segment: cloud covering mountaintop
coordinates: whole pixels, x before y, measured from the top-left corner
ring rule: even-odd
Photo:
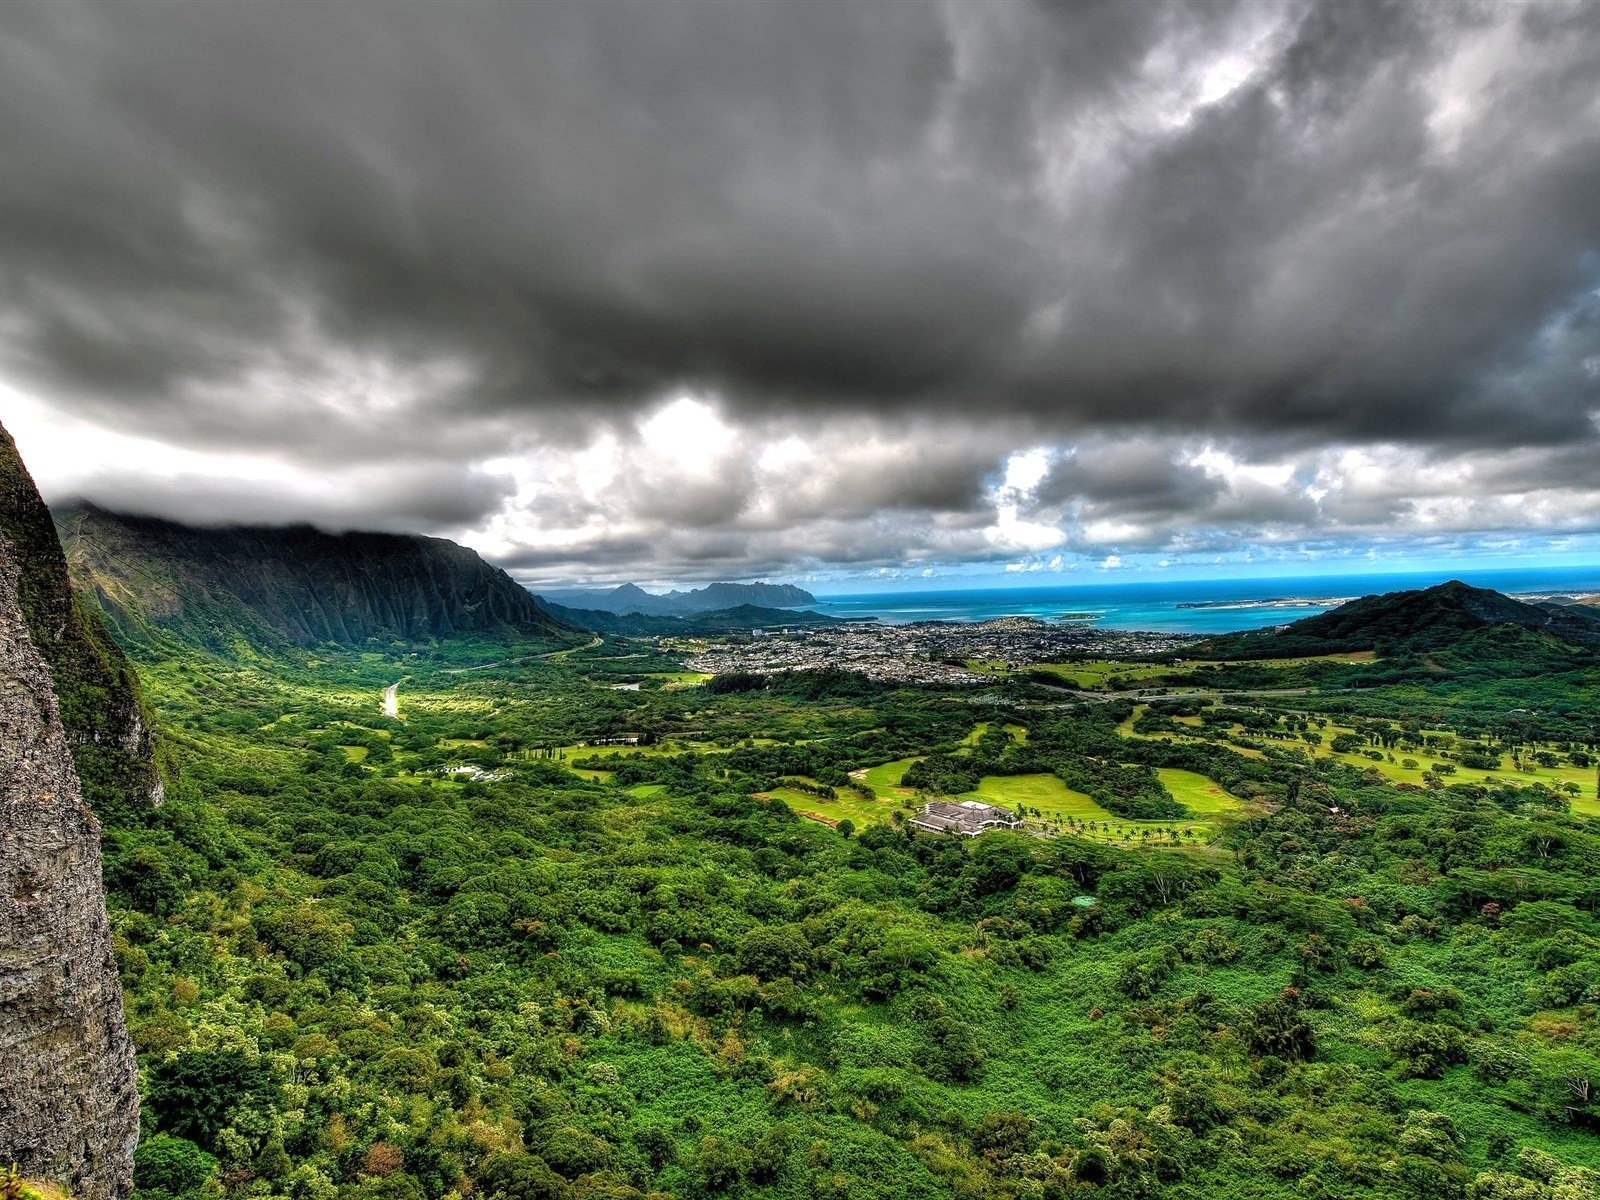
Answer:
[[[184,519],[310,519],[331,527],[415,528],[465,538],[526,580],[702,579],[847,570],[1057,569],[1137,555],[1183,562],[1250,553],[1337,557],[1379,548],[1466,548],[1589,535],[1600,523],[1594,460],[1600,384],[1600,6],[1571,3],[837,3],[213,4],[48,2],[0,12],[0,403],[47,491]]]

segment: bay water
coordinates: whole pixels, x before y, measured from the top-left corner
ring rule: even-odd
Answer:
[[[819,596],[814,610],[838,617],[873,618],[888,625],[937,620],[972,622],[1023,615],[1048,622],[1083,621],[1102,628],[1205,634],[1270,627],[1324,612],[1342,602],[1365,595],[1423,588],[1455,578],[1473,585],[1521,596],[1600,592],[1600,567],[1561,567],[1260,578],[1234,578],[1184,581],[1146,580],[1062,586],[945,590],[911,590]]]

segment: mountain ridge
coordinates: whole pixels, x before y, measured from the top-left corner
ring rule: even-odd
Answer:
[[[577,632],[539,605],[525,589],[470,549],[447,540],[420,535],[358,532],[330,534],[307,525],[199,527],[80,505],[55,513],[75,584],[96,603],[121,641],[132,644],[157,644],[171,637],[229,655],[241,651],[241,642],[259,649],[307,648],[326,643],[354,647],[372,641],[425,642],[461,634],[536,636],[564,642]]]
[[[675,636],[736,632],[801,625],[831,625],[844,623],[844,619],[803,609],[797,610],[777,609],[746,604],[724,609],[688,613],[681,615],[657,615],[638,613],[614,613],[602,610],[573,608],[554,602],[543,596],[536,596],[542,607],[564,622],[594,632],[627,636]]]
[[[1495,591],[1452,580],[1428,588],[1369,595],[1345,603],[1328,611],[1271,629],[1220,635],[1195,645],[1192,656],[1241,659],[1373,650],[1385,656],[1400,653],[1423,653],[1445,647],[1473,632],[1507,625],[1545,634],[1577,646],[1600,646],[1600,611],[1586,605],[1524,602]]]
[[[653,616],[679,617],[702,612],[723,611],[746,606],[768,609],[796,608],[817,603],[815,596],[803,589],[787,584],[714,582],[701,588],[682,591],[675,589],[664,594],[653,594],[630,582],[609,590],[565,589],[540,593],[545,602],[573,609],[584,609],[621,615],[635,614]]]

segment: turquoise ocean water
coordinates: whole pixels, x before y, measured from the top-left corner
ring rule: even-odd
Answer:
[[[873,617],[886,624],[936,620],[971,622],[1007,616],[1027,616],[1046,621],[1087,621],[1101,628],[1205,634],[1268,627],[1319,613],[1346,599],[1377,593],[1427,587],[1452,578],[1511,594],[1600,591],[1600,566],[1593,567],[1417,573],[1169,582],[1144,581],[1060,587],[971,590],[907,590],[880,593],[819,596],[815,610],[840,617]]]

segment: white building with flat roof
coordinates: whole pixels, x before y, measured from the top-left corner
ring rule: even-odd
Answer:
[[[1012,811],[977,801],[932,801],[925,805],[922,813],[912,818],[910,823],[914,827],[929,832],[958,834],[962,836],[975,836],[990,829],[1014,829],[1022,826],[1022,820]]]

